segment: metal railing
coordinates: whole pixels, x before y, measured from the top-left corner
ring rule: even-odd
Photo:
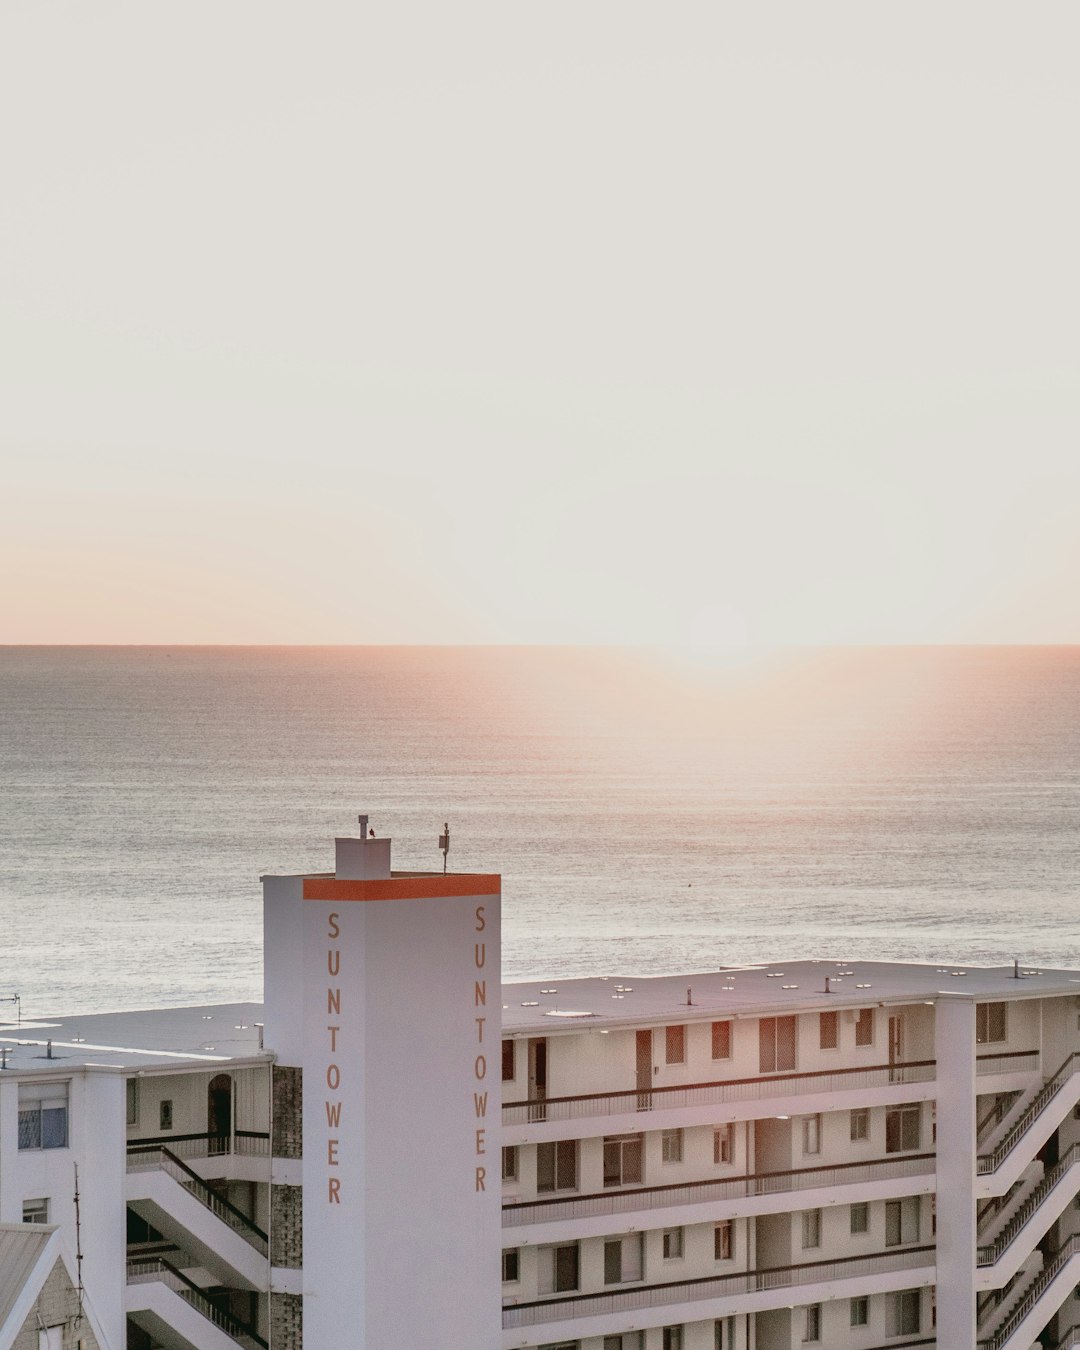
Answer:
[[[1064,1333],[1060,1334],[1052,1350],[1076,1350],[1076,1347],[1080,1347],[1080,1323],[1073,1323]]]
[[[243,1237],[262,1255],[268,1255],[268,1235],[239,1209],[221,1195],[167,1148],[162,1145],[133,1145],[128,1146],[127,1171],[132,1172],[160,1170],[170,1175],[219,1219]]]
[[[977,1155],[977,1171],[980,1176],[995,1172],[1053,1099],[1080,1069],[1080,1052],[1072,1052],[1061,1066],[1042,1086],[1003,1138],[990,1153]]]
[[[509,1204],[503,1207],[503,1228],[511,1228],[537,1222],[608,1216],[631,1211],[650,1210],[710,1201],[741,1199],[829,1186],[863,1183],[899,1177],[933,1175],[935,1154],[921,1153],[889,1159],[813,1168],[760,1173],[734,1178],[594,1193],[580,1196]]]
[[[1080,1159],[1080,1143],[1074,1143],[1055,1166],[1048,1170],[1017,1209],[993,1243],[977,1247],[977,1264],[982,1267],[995,1264],[1050,1193],[1056,1187],[1063,1177]]]
[[[129,1139],[128,1149],[143,1146],[166,1146],[175,1156],[199,1158],[223,1156],[237,1156],[270,1157],[270,1137],[268,1132],[238,1130],[231,1134],[202,1133],[186,1134],[171,1134]]]
[[[754,1077],[558,1097],[544,1095],[502,1105],[503,1125],[579,1119],[599,1116],[767,1099],[801,1094],[906,1085],[933,1081],[936,1076],[936,1060],[918,1060],[839,1069],[774,1074]],[[1016,1051],[977,1056],[976,1071],[981,1075],[1028,1071],[1038,1066],[1038,1051]]]
[[[1020,1094],[1019,1092],[1008,1092],[1002,1094],[998,1094],[994,1103],[977,1124],[976,1129],[976,1136],[980,1144],[1002,1121],[1012,1108]]]
[[[817,1262],[637,1287],[627,1291],[579,1295],[503,1306],[503,1329],[510,1329],[571,1318],[617,1313],[693,1301],[790,1288],[815,1283],[909,1269],[934,1268],[934,1246],[922,1246],[901,1252]]]
[[[790,1073],[625,1091],[560,1097],[535,1098],[503,1105],[503,1125],[520,1124],[538,1120],[567,1120],[614,1114],[720,1104],[809,1093],[926,1082],[935,1078],[936,1063],[933,1059],[903,1063],[799,1073]]]
[[[127,1276],[129,1284],[161,1282],[171,1289],[245,1350],[269,1350],[268,1343],[251,1327],[230,1313],[220,1308],[208,1297],[207,1293],[169,1262],[161,1258],[128,1261]]]
[[[1040,1272],[1026,1294],[1001,1327],[991,1337],[977,1341],[978,1350],[1000,1350],[1031,1312],[1042,1295],[1072,1257],[1080,1254],[1080,1234],[1069,1239],[1053,1256]]]

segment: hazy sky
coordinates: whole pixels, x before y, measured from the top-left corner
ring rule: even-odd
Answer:
[[[1074,4],[682,3],[415,4],[6,0],[0,8],[0,482],[0,641],[378,642],[383,641],[1080,641],[1080,289],[1077,268],[1080,9]]]

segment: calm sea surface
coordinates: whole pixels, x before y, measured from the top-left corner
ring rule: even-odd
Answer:
[[[20,992],[24,1015],[261,997],[260,873],[331,869],[333,840],[367,810],[378,833],[394,835],[397,867],[439,868],[436,834],[451,822],[451,868],[504,874],[504,970],[509,977],[662,972],[792,955],[1080,965],[1080,648],[876,649],[775,653],[710,664],[658,652],[485,648],[0,648],[0,998]]]

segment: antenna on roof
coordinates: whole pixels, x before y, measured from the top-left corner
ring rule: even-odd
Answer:
[[[17,1025],[21,1027],[21,1001],[19,993],[0,998],[0,1002],[11,1002],[15,1005],[17,1013]]]
[[[448,823],[444,822],[443,834],[439,836],[438,846],[443,853],[443,873],[446,874],[447,868],[447,857],[450,846],[450,833]]]
[[[73,1163],[75,1184],[74,1193],[76,1245],[78,1312],[75,1322],[77,1328],[83,1320],[83,1308],[84,1288],[82,1276],[82,1267],[83,1255],[81,1245],[81,1232],[80,1199],[78,1172],[78,1163]]]

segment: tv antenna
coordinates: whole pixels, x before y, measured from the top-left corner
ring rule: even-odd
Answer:
[[[445,876],[447,869],[447,857],[450,846],[450,833],[448,823],[444,822],[443,832],[439,837],[438,846],[441,850],[443,854],[443,873]]]
[[[19,994],[16,993],[10,996],[0,997],[0,1002],[11,1002],[15,1005],[17,1014],[17,1025],[21,1027],[21,999]]]
[[[81,1244],[81,1218],[78,1164],[74,1162],[74,1198],[76,1241],[78,1311],[75,1321],[76,1328],[80,1325],[83,1319],[84,1288],[82,1274],[83,1254]]]

